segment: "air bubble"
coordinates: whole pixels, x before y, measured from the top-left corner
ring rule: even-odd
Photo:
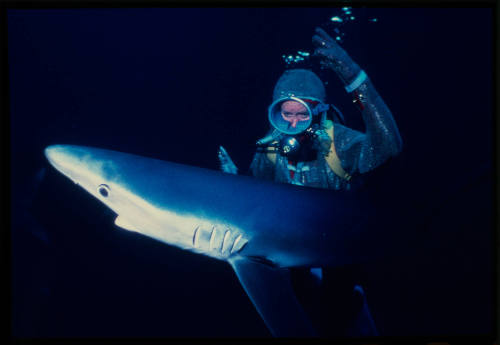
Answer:
[[[293,64],[297,64],[302,62],[309,58],[310,54],[309,52],[305,51],[297,51],[297,53],[293,55],[292,54],[288,55],[282,55],[282,57],[284,61],[287,66],[292,66]]]

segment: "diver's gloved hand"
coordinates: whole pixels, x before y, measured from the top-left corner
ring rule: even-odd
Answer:
[[[330,150],[332,141],[326,130],[315,124],[305,132],[312,137],[313,141],[313,147],[323,154],[327,154]]]
[[[315,144],[316,148],[324,154],[328,153],[331,147],[332,141],[330,137],[327,132],[323,129],[318,129],[320,130],[315,131],[316,136],[315,140]]]
[[[222,172],[233,174],[237,174],[237,168],[233,161],[231,159],[226,150],[221,146],[220,145],[218,153],[218,157],[220,162],[220,168]]]
[[[316,48],[313,55],[320,58],[320,64],[324,67],[332,68],[347,86],[349,84],[354,80],[361,70],[361,68],[355,63],[344,49],[329,35],[325,31],[318,27],[315,29],[316,35],[312,36],[312,41]]]

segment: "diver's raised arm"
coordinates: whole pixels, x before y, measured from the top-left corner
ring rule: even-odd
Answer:
[[[388,107],[378,93],[367,75],[339,44],[321,28],[316,28],[316,33],[311,40],[316,47],[314,55],[320,58],[320,64],[335,71],[344,84],[347,92],[351,93],[362,114],[366,129],[366,133],[361,138],[357,144],[350,147],[350,152],[338,152],[340,158],[346,155],[356,154],[356,166],[352,170],[362,173],[369,171],[380,165],[391,156],[397,155],[401,151],[402,143],[398,128]]]

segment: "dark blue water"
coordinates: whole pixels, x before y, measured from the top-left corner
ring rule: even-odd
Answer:
[[[115,227],[113,214],[49,166],[42,153],[47,145],[59,143],[86,145],[118,150],[217,170],[217,147],[223,145],[243,172],[249,167],[255,143],[268,129],[266,114],[275,82],[286,67],[281,55],[312,50],[311,38],[315,28],[339,12],[333,9],[164,9],[141,9],[8,10],[8,43],[11,135],[12,267],[12,331],[15,336],[159,336],[269,336],[268,332],[228,264],[176,249]],[[353,9],[357,19],[346,30],[344,48],[368,74],[396,118],[404,143],[404,153],[366,177],[376,198],[395,201],[413,212],[407,222],[418,222],[429,240],[413,259],[368,265],[361,278],[382,335],[437,335],[484,334],[492,332],[492,135],[494,126],[492,112],[492,9],[370,9]],[[349,126],[363,131],[361,116],[334,73],[320,70],[316,62],[312,66],[327,83],[328,98],[342,110]]]

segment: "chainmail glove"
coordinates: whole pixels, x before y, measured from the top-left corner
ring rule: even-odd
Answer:
[[[324,67],[328,67],[335,71],[340,78],[344,83],[346,85],[350,84],[356,77],[361,70],[359,66],[355,63],[344,49],[330,36],[326,32],[320,28],[315,29],[316,34],[313,36],[312,41],[316,48],[313,55],[320,58],[320,64]]]
[[[237,174],[238,169],[230,157],[225,149],[221,146],[219,148],[218,155],[220,166],[221,171],[232,174]]]

